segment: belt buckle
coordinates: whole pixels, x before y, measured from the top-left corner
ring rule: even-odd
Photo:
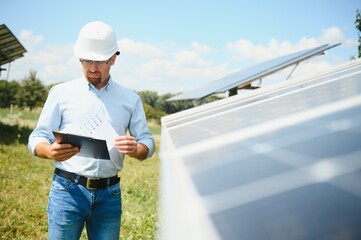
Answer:
[[[94,190],[98,189],[96,188],[91,187],[91,182],[92,180],[96,180],[100,178],[87,178],[86,184],[86,188],[90,190]]]

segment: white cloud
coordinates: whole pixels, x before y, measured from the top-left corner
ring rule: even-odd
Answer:
[[[272,39],[265,45],[261,44],[257,45],[250,41],[245,39],[240,39],[237,41],[227,43],[226,48],[230,53],[234,60],[233,64],[236,63],[245,67],[248,67],[261,62],[299,51],[327,44],[334,44],[341,43],[341,46],[328,50],[325,55],[315,57],[302,62],[298,65],[293,73],[292,72],[291,78],[302,77],[300,76],[311,75],[326,70],[337,64],[344,62],[349,61],[351,54],[344,53],[346,49],[356,48],[357,42],[355,39],[347,38],[339,28],[335,27],[330,27],[332,28],[323,29],[319,36],[313,37],[304,37],[293,43],[289,41],[280,41],[276,39]],[[294,66],[292,66],[270,76],[263,82],[263,86],[272,84],[278,81],[281,81],[287,78],[291,73]]]
[[[321,42],[330,43],[332,44],[341,43],[343,47],[348,47],[346,48],[357,46],[358,43],[356,39],[351,39],[346,37],[339,28],[335,27],[331,27],[333,28],[323,29],[322,31],[322,35],[319,40]]]
[[[294,52],[300,51],[306,49],[316,47],[325,44],[332,44],[341,43],[343,47],[349,48],[357,45],[357,41],[353,39],[346,38],[340,29],[336,27],[332,27],[327,29],[322,30],[322,34],[318,37],[304,37],[294,44],[289,41],[280,41],[276,39],[271,39],[267,45],[261,45],[263,44],[256,45],[252,42],[248,40],[244,39],[240,39],[234,42],[228,42],[225,47],[229,50],[236,61],[244,61],[259,62],[271,59]]]
[[[120,55],[123,56],[128,57],[145,58],[149,58],[160,57],[165,55],[165,52],[160,47],[149,44],[139,42],[126,38],[125,38],[118,41],[118,45],[120,50]]]
[[[28,76],[30,70],[36,71],[38,78],[46,85],[68,80],[74,78],[74,76],[80,76],[81,72],[81,68],[77,68],[78,74],[75,73],[75,66],[79,66],[79,63],[74,64],[76,59],[73,53],[73,45],[64,45],[60,46],[47,44],[42,36],[33,34],[31,31],[23,30],[20,35],[19,40],[24,46],[27,51],[22,58],[20,58],[11,63],[9,75],[9,80],[21,80]]]
[[[137,89],[142,88],[142,90],[151,87],[155,91],[162,93],[172,92],[174,93],[190,89],[203,84],[208,81],[213,80],[227,74],[227,63],[216,64],[211,60],[204,58],[201,53],[205,48],[201,49],[200,52],[193,50],[194,45],[192,45],[188,48],[179,50],[179,47],[174,47],[173,49],[169,49],[169,54],[155,58],[148,61],[144,61],[140,64],[128,64],[126,57],[119,66],[122,70],[113,74],[115,76],[119,74],[119,79],[123,79],[122,83],[126,82],[129,87]],[[120,73],[128,75],[133,76],[130,78],[122,78]],[[135,79],[141,80],[140,84]],[[132,78],[132,82],[128,80]]]
[[[121,52],[124,51],[118,59],[115,67],[112,71],[114,79],[128,87],[138,90],[152,90],[161,93],[173,92],[174,93],[190,89],[203,84],[208,81],[214,80],[227,74],[227,63],[215,63],[209,55],[213,50],[207,45],[194,41],[188,46],[180,46],[174,43],[150,44],[146,44],[128,39],[122,39],[119,43]]]
[[[302,65],[302,64],[297,68],[295,72],[297,76],[302,76],[311,75],[315,73],[323,71],[332,67],[333,65],[330,63],[324,60],[320,60],[322,61],[314,61],[304,62],[306,63]]]
[[[205,44],[200,43],[196,41],[193,41],[191,44],[191,49],[197,52],[202,53],[209,53],[213,51],[213,49],[207,45]]]
[[[264,78],[264,81],[262,81],[262,86],[266,86],[271,85],[277,82],[287,80],[287,78],[292,79],[316,74],[332,67],[333,65],[327,61],[323,60],[317,61],[311,60],[307,60],[305,61],[304,61],[295,68],[294,69],[295,65],[290,66],[271,75]]]
[[[180,67],[184,66],[193,67],[202,67],[207,65],[210,64],[210,61],[206,61],[205,59],[202,59],[199,53],[195,51],[187,50],[183,50],[185,51],[179,51],[172,54],[173,59],[171,60],[175,63],[174,64]]]
[[[35,35],[30,31],[26,30],[22,30],[20,33],[20,35],[19,39],[22,44],[27,49],[31,49],[36,46],[42,43],[43,41],[43,37],[40,35]]]

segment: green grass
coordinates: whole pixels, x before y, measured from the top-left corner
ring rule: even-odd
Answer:
[[[1,122],[6,124],[13,125],[26,126],[32,128],[36,127],[36,122],[41,111],[41,108],[37,108],[32,111],[30,111],[27,109],[23,110],[16,108],[10,111],[8,108],[4,109],[0,109],[0,116]]]
[[[53,161],[35,157],[30,154],[27,148],[27,137],[35,124],[39,111],[31,113],[18,111],[16,118],[10,119],[15,123],[11,124],[3,109],[0,113],[1,118],[0,123],[0,239],[47,239],[47,217],[46,208],[53,171]],[[121,233],[121,239],[140,239],[155,239],[157,224],[157,214],[159,167],[158,151],[153,157],[143,162],[130,158],[125,159],[124,167],[120,174],[121,178],[121,183],[123,206]],[[150,121],[149,128],[155,134],[157,149],[159,146],[160,125]],[[84,231],[81,239],[87,239]]]
[[[155,235],[157,216],[158,181],[159,177],[159,161],[156,153],[156,156],[143,162],[130,158],[126,159],[123,171],[121,173],[121,183],[123,207],[121,235],[123,239],[131,240],[132,239],[155,239]]]
[[[53,169],[51,161],[41,160],[31,156],[29,152],[25,146],[21,144],[19,145],[0,145],[0,197],[0,239],[46,239],[47,233],[47,221],[45,208],[47,203],[47,196],[49,189]]]

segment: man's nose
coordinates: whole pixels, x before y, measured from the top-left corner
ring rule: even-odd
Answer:
[[[98,69],[98,65],[97,65],[96,61],[93,61],[90,67],[91,72],[92,71],[96,71]]]

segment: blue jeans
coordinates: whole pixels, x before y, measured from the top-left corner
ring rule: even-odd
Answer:
[[[120,183],[114,185],[103,189],[93,190],[89,190],[73,181],[54,174],[54,176],[49,196],[48,209],[48,231],[50,240],[56,240],[61,239],[68,240],[79,239],[85,224],[88,237],[91,240],[106,240],[119,239],[122,208],[121,199]]]

